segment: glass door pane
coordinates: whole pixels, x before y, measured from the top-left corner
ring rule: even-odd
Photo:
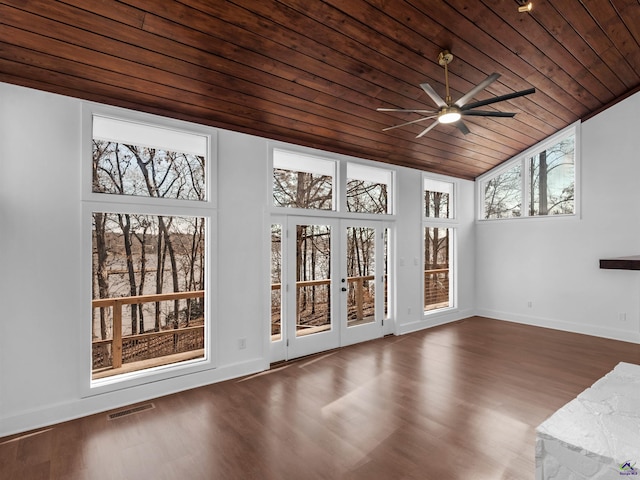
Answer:
[[[282,224],[271,224],[271,249],[270,253],[271,259],[271,340],[273,342],[282,340],[282,326],[281,322],[282,312],[282,253]]]
[[[332,329],[331,306],[331,227],[327,225],[319,225],[297,224],[296,229],[296,325],[295,333],[296,337],[312,335],[327,331]]]
[[[384,315],[384,289],[385,285],[384,264],[384,244],[383,223],[363,220],[342,220],[340,224],[341,237],[340,246],[340,266],[341,276],[339,285],[341,346],[362,342],[382,336]]]
[[[383,271],[384,279],[383,277],[384,299],[384,319],[386,320],[390,318],[390,308],[389,301],[390,297],[389,268],[389,250],[390,246],[389,241],[390,228],[383,228]]]
[[[376,229],[367,227],[347,227],[346,247],[347,279],[348,288],[347,297],[347,328],[365,324],[375,322],[375,298],[376,292],[375,283],[376,263],[375,259],[376,253]]]

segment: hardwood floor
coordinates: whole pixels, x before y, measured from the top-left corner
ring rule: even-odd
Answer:
[[[155,408],[112,420],[100,414],[46,428],[32,434],[0,439],[0,479],[209,479],[376,479],[464,480],[534,479],[535,426],[622,361],[640,364],[640,345],[614,341],[475,317],[466,320],[399,337],[386,338],[287,363],[260,374],[216,384],[153,400]]]

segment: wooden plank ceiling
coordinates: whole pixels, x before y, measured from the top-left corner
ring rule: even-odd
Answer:
[[[472,179],[573,122],[587,117],[640,89],[640,3],[636,0],[535,0],[531,13],[518,13],[516,0],[232,0],[158,0],[86,1],[16,0],[0,3],[0,81],[172,117],[325,150],[468,179]],[[422,138],[415,138],[430,121],[384,132],[382,128],[418,118],[415,114],[377,112],[376,107],[433,108],[433,103],[418,85],[426,81],[444,98],[444,71],[437,61],[438,53],[446,48],[456,56],[450,67],[451,96],[455,100],[495,71],[503,76],[476,97],[476,101],[534,87],[537,93],[482,108],[517,112],[515,118],[470,118],[468,136],[451,125],[439,125]]]

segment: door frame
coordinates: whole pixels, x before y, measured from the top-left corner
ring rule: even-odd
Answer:
[[[272,342],[270,328],[268,343],[271,363],[288,360],[381,337],[390,329],[390,325],[384,325],[385,318],[384,303],[384,230],[390,231],[391,224],[381,219],[354,219],[318,216],[292,215],[270,215],[268,225],[270,233],[272,224],[281,224],[281,272],[282,282],[281,286],[280,339]],[[306,336],[296,336],[296,284],[295,280],[296,257],[295,244],[296,238],[295,225],[329,225],[331,229],[331,271],[338,273],[332,274],[330,291],[332,328],[328,331],[316,333]],[[346,292],[342,291],[342,278],[346,279],[347,264],[346,259],[346,227],[375,227],[375,320],[367,324],[348,327],[346,315],[347,311]],[[391,264],[391,250],[388,244],[387,261]],[[271,326],[271,298],[269,298],[269,322]],[[269,233],[268,245],[271,253],[271,237]],[[271,259],[269,254],[269,272],[271,267]]]

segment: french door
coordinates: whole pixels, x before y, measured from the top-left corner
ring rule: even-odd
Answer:
[[[385,265],[385,229],[382,222],[370,221],[353,221],[312,217],[274,217],[271,227],[271,361],[290,359],[380,337],[384,318],[387,280]]]

